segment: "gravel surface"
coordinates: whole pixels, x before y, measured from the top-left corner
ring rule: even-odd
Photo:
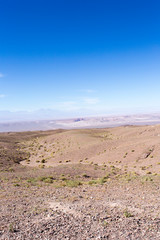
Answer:
[[[159,202],[160,198],[159,191],[159,183],[157,179],[156,181],[150,183],[142,184],[138,181],[133,181],[128,183],[112,181],[103,185],[91,186],[86,185],[75,188],[61,187],[63,188],[55,188],[50,184],[44,184],[40,187],[31,185],[27,188],[23,186],[14,186],[9,182],[1,182],[0,226],[0,239],[52,239],[101,239],[160,239],[160,213]]]

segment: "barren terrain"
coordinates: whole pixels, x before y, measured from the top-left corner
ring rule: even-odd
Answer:
[[[0,111],[0,132],[13,132],[18,131],[16,132],[29,131],[33,131],[44,130],[42,131],[59,129],[63,128],[64,129],[73,129],[96,128],[104,128],[120,126],[129,125],[147,125],[160,124],[160,113],[141,114],[127,115],[113,115],[98,117],[85,117],[81,118],[61,119],[53,119],[54,114],[52,111],[49,113],[52,113],[49,118],[46,117],[47,120],[35,120],[40,118],[40,116],[34,119],[30,118],[27,118],[27,116],[22,117],[20,113],[16,116],[16,112],[14,113],[9,113],[9,114],[8,118],[5,118],[5,113]],[[45,117],[44,112],[43,115],[44,119],[45,119]]]
[[[97,129],[62,130],[48,131],[12,133],[0,133],[0,239],[80,239],[160,239],[160,191],[159,187],[160,179],[160,125],[154,126],[126,126],[113,128]]]

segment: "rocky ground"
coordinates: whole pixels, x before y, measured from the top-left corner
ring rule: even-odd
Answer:
[[[0,229],[0,239],[160,239],[160,209],[159,204],[160,200],[159,177],[153,177],[152,181],[147,181],[143,182],[142,179],[135,179],[130,181],[120,180],[110,180],[103,184],[97,184],[93,185],[85,184],[75,187],[56,187],[51,183],[35,183],[24,180],[20,181],[16,181],[12,179],[6,180],[5,178],[1,183],[1,202],[0,207],[1,214],[0,220],[1,224]]]
[[[0,239],[25,239],[29,240],[34,239],[52,240],[71,239],[79,240],[88,239],[143,239],[147,240],[160,239],[160,178],[159,174],[150,172],[143,174],[139,171],[130,172],[129,170],[109,164],[92,164],[85,162],[70,162],[58,164],[54,166],[33,167],[20,165],[10,157],[17,153],[21,162],[21,157],[26,158],[26,153],[19,147],[21,142],[28,141],[33,141],[39,133],[25,133],[18,137],[13,134],[10,140],[7,134],[0,137],[1,153],[0,192]],[[153,149],[158,149],[155,144]],[[18,152],[14,152],[18,147]],[[19,137],[19,140],[13,141]]]

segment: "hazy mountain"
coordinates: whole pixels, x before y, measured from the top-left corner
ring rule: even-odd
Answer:
[[[24,112],[19,112],[14,116],[14,112],[13,114],[9,112],[3,112],[5,113],[5,117],[1,116],[0,128],[0,132],[19,131],[45,130],[55,129],[62,128],[66,129],[79,128],[96,128],[109,127],[125,125],[141,125],[145,124],[148,125],[155,124],[159,124],[160,122],[160,114],[145,114],[113,116],[95,117],[74,118],[66,119],[59,119],[61,120],[55,119],[52,115],[53,111],[44,111],[44,115],[42,115],[49,118],[53,117],[52,118],[54,120],[41,120],[40,117],[43,110],[37,112],[36,119],[39,115],[39,120],[29,120],[33,118],[32,114],[24,115]],[[28,116],[28,120],[24,121],[24,116]],[[14,117],[11,121],[10,116]],[[8,123],[7,120],[7,113],[8,115]]]

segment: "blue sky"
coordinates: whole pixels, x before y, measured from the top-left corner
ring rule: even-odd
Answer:
[[[37,111],[40,109],[53,109],[53,118],[60,117],[99,115],[114,113],[128,113],[160,111],[160,13],[160,2],[155,0],[129,0],[51,0],[53,1],[45,0],[0,0],[0,7],[1,11],[0,18],[0,111]]]

